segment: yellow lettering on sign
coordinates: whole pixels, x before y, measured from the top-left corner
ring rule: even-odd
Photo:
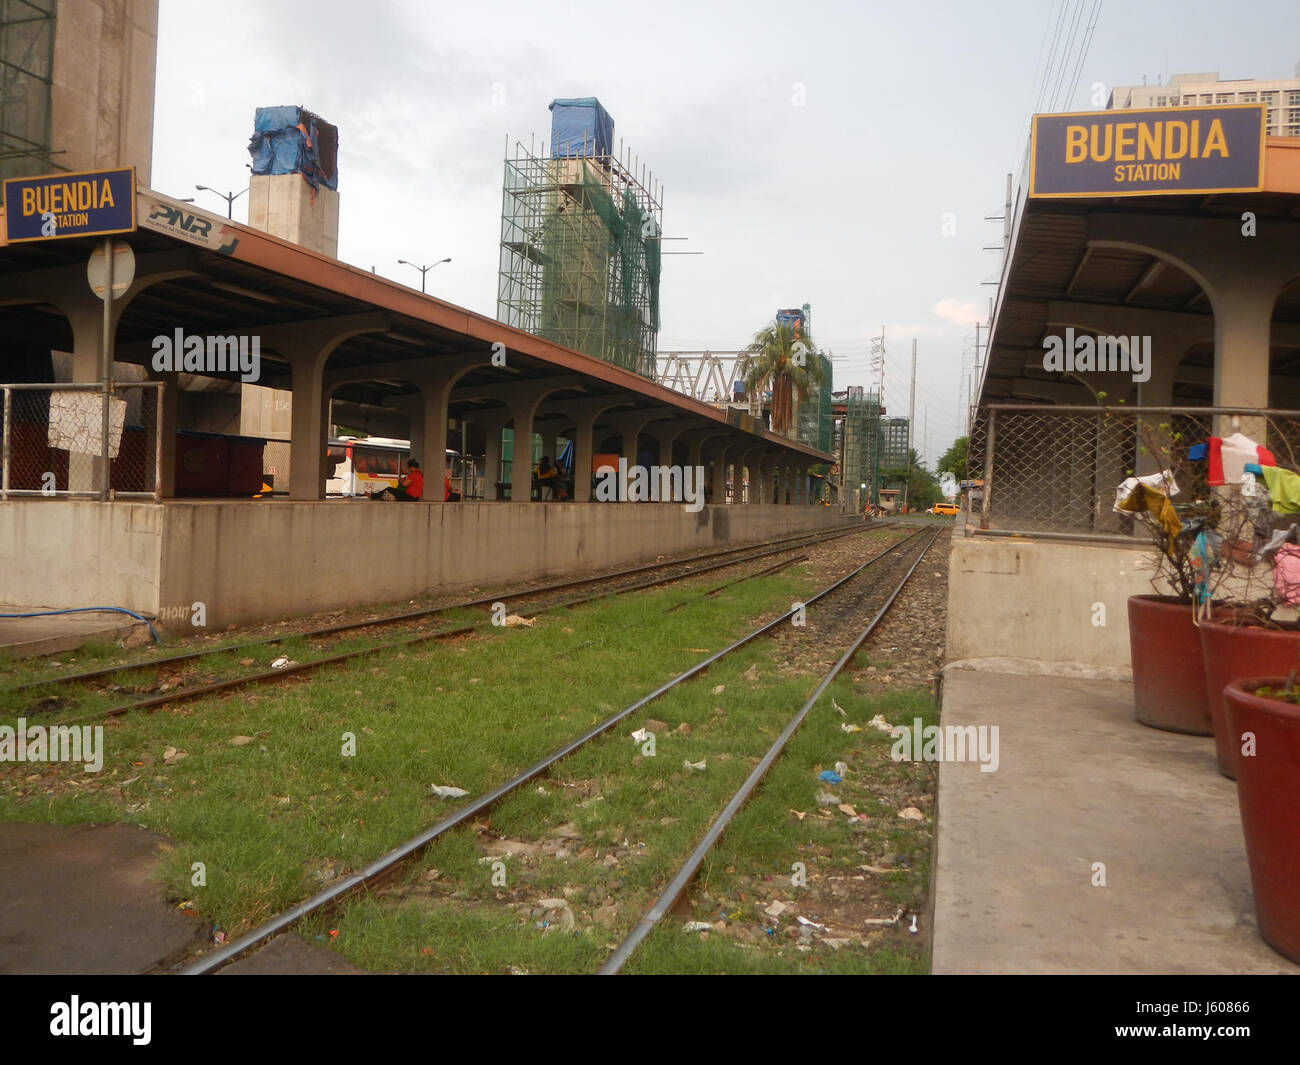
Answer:
[[[1202,155],[1207,158],[1214,152],[1225,158],[1229,157],[1224,131],[1220,120],[1214,119],[1207,135]]]
[[[1166,124],[1164,156],[1165,159],[1180,159],[1187,154],[1187,124],[1182,121],[1171,121]]]
[[[1115,126],[1115,161],[1120,162],[1133,161],[1134,135],[1137,127],[1137,123],[1121,123]]]
[[[1152,123],[1139,123],[1137,128],[1138,140],[1138,160],[1149,158],[1160,159],[1161,128],[1162,122]]]
[[[1071,125],[1066,128],[1066,144],[1065,159],[1066,163],[1076,163],[1084,161],[1087,157],[1087,127]]]
[[[1099,147],[1098,135],[1102,128],[1094,124],[1091,129],[1090,140],[1090,154],[1093,162],[1104,162],[1110,159],[1113,149],[1114,127],[1110,125],[1104,126],[1104,140]]]
[[[22,200],[21,213],[25,216],[29,216],[38,213],[37,209],[36,190],[25,186],[22,190]]]
[[[115,205],[110,183],[108,179],[104,179],[101,193],[100,202],[95,206],[100,207],[114,207]]]

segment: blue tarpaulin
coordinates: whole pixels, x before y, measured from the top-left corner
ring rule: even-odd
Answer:
[[[256,108],[254,131],[248,147],[252,161],[252,172],[257,175],[300,174],[314,188],[322,184],[331,189],[337,189],[337,127],[296,105]]]
[[[614,120],[595,97],[587,98],[555,99],[551,102],[552,122],[551,138],[552,158],[603,156],[612,155]]]

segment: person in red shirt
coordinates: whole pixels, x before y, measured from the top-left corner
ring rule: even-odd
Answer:
[[[409,461],[407,473],[399,477],[398,487],[394,488],[387,488],[373,495],[371,499],[409,501],[419,501],[423,494],[423,475],[418,461],[413,459]]]
[[[452,490],[451,483],[451,470],[450,465],[445,469],[444,476],[444,502],[457,502],[461,501],[461,494]]]

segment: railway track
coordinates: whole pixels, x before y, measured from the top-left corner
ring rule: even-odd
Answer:
[[[465,824],[673,689],[705,673],[712,665],[763,636],[791,629],[789,622],[800,611],[828,599],[886,560],[897,563],[896,552],[919,547],[914,560],[896,567],[902,576],[885,587],[883,604],[871,606],[874,616],[794,718],[673,880],[674,897],[666,903],[667,889],[634,932],[625,954],[629,954],[676,899],[737,809],[754,789],[820,695],[857,652],[902,589],[940,531],[924,527],[884,549],[805,600],[680,673],[507,780],[354,873],[223,946],[184,966],[181,975],[212,974],[289,930],[308,917],[330,912],[348,899],[379,886],[445,834]],[[840,614],[861,610],[861,597],[836,611]],[[617,954],[605,964],[623,965]]]
[[[613,596],[658,586],[798,550],[865,531],[875,531],[891,527],[893,522],[783,538],[762,544],[721,550],[663,563],[651,563],[605,574],[376,618],[326,626],[303,632],[70,674],[9,687],[2,695],[31,691],[41,697],[35,706],[64,698],[53,693],[66,686],[85,686],[109,677],[148,669],[157,671],[152,681],[131,686],[146,691],[159,689],[165,671],[214,656],[265,649],[292,639],[319,640],[368,629],[410,626],[459,610],[509,603],[534,612],[573,607]],[[150,710],[252,685],[273,683],[367,655],[399,650],[424,642],[453,640],[479,631],[485,626],[475,625],[416,632],[404,638],[233,677],[219,678],[189,687],[176,687],[78,717],[42,717],[54,724],[68,725],[113,718],[135,710]],[[737,582],[771,574],[808,556],[799,556],[743,576],[702,594],[713,595]],[[601,590],[568,598],[533,601],[552,593],[595,585]]]

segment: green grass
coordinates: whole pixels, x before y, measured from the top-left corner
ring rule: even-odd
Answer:
[[[0,765],[0,820],[137,823],[171,838],[159,872],[168,898],[185,899],[233,936],[389,850],[460,805],[427,796],[428,783],[454,784],[477,796],[749,629],[757,617],[807,595],[814,583],[802,569],[793,569],[733,586],[710,600],[681,584],[541,615],[533,628],[493,629],[453,644],[430,643],[357,660],[296,681],[124,716],[106,726],[104,771],[86,775],[79,766]],[[365,967],[396,971],[591,971],[692,846],[816,681],[777,667],[764,639],[659,700],[492,810],[490,835],[466,827],[441,839],[402,884],[422,888],[426,868],[440,871],[432,890],[362,900],[308,929]],[[723,840],[723,847],[754,848],[745,860],[756,870],[775,868],[803,843],[783,820],[778,833],[748,822],[769,800],[784,813],[802,785],[778,763],[775,774]],[[531,839],[571,821],[595,856],[630,845],[614,868],[572,855],[507,864],[507,886],[493,887],[481,845],[497,836]],[[294,637],[261,652],[214,655],[203,666],[212,673],[239,672],[238,658],[307,657],[394,638],[392,633],[315,648]],[[541,932],[521,907],[567,888],[582,919],[577,933]],[[817,743],[846,738],[826,704],[815,711],[789,750],[825,760]],[[641,758],[627,734],[650,718],[691,726],[690,735],[659,733],[656,758]],[[104,648],[60,657],[67,667],[84,669],[120,658]],[[614,931],[591,925],[585,914],[612,899],[620,912]],[[672,958],[683,945],[672,938],[661,948],[655,935],[636,964]],[[717,967],[733,944],[686,939]],[[899,537],[893,530],[861,538],[863,558]],[[485,608],[446,618],[447,627],[487,620]],[[821,963],[831,972],[861,961],[841,954]],[[899,899],[914,898],[922,887],[890,885]],[[683,770],[683,760],[709,762],[704,774]],[[871,953],[870,965],[891,966],[889,951]],[[355,735],[356,756],[343,755],[344,733]],[[164,750],[175,747],[187,757],[165,766]],[[693,587],[711,587],[729,574],[701,577]],[[194,886],[192,868],[205,867],[206,886]],[[777,962],[754,956],[755,972]],[[757,663],[758,683],[743,675]],[[905,949],[897,965],[915,963]]]

